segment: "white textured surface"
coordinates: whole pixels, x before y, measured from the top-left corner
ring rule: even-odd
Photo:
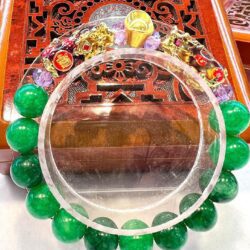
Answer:
[[[32,218],[27,212],[25,206],[25,191],[18,189],[11,181],[9,177],[0,175],[0,250],[85,250],[83,242],[72,245],[65,245],[60,243],[53,237],[49,220],[43,221]],[[218,213],[219,217],[218,222],[215,228],[209,232],[203,233],[197,233],[189,231],[188,241],[183,250],[250,250],[250,163],[247,167],[235,173],[239,182],[240,190],[238,197],[230,203],[222,205],[217,205]],[[155,246],[154,250],[158,249]]]

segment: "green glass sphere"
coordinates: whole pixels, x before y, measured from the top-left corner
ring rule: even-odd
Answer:
[[[20,118],[15,121],[8,126],[6,133],[6,138],[9,145],[13,150],[21,153],[24,154],[28,153],[37,147],[38,137],[38,133],[39,127],[37,123],[33,120],[28,118]]]
[[[191,216],[186,219],[185,220],[185,224],[191,229],[195,231],[201,231],[199,232],[211,230],[210,229],[216,224],[217,218],[217,214],[216,209],[214,205],[211,200],[206,200]],[[187,210],[193,205],[194,205],[196,201],[200,198],[200,194],[198,194],[193,193],[188,195],[183,198],[180,204],[180,212],[183,213]]]
[[[23,155],[16,158],[13,162],[10,169],[10,174],[13,181],[16,185],[22,188],[31,188],[41,183],[43,177],[42,174],[38,157],[34,154],[29,154],[27,155]]]
[[[46,91],[43,88],[33,84],[26,84],[19,88],[16,92],[14,98],[14,104],[16,108],[17,111],[23,116],[29,118],[33,118],[41,116],[48,100],[48,95]]]
[[[237,170],[242,168],[248,163],[250,154],[249,147],[247,143],[243,140],[241,138],[235,137],[227,136],[226,141],[226,152],[223,167],[223,169],[232,171],[233,170]],[[220,151],[220,148],[219,141],[217,138],[211,145],[209,149],[209,153],[212,160],[215,164],[217,163]]]
[[[145,234],[147,235],[129,236],[121,236],[119,237],[119,241],[120,249],[123,250],[152,250],[153,246],[153,238],[152,234]],[[127,222],[122,226],[122,229],[130,230],[143,229],[148,228],[147,224],[139,220],[134,219]]]
[[[171,250],[180,249],[186,243],[187,239],[187,229],[184,223],[178,223],[180,224],[175,225],[168,229],[163,230],[159,232],[153,234],[155,242],[161,249],[166,250]],[[153,221],[152,226],[157,226],[165,223],[177,217],[177,215],[173,213],[169,212],[163,212],[156,216]]]
[[[226,133],[229,135],[237,135],[241,133],[248,128],[250,121],[250,114],[246,106],[239,102],[234,100],[231,100],[220,104],[220,107],[224,118],[226,129]],[[215,130],[217,132],[219,132],[219,126],[217,118],[214,110],[213,109],[210,113],[209,120],[211,128]]]
[[[114,250],[117,248],[118,244],[118,236],[116,235],[110,234],[103,232],[99,231],[89,227],[86,232],[84,239],[85,245],[87,250]],[[105,217],[101,217],[96,219],[93,221],[101,225],[112,228],[117,228],[116,224],[111,220]]]
[[[56,238],[61,241],[65,243],[71,243],[79,241],[84,235],[86,231],[87,227],[82,223],[76,219],[71,215],[63,209],[60,209],[53,219],[52,224],[52,230]]]
[[[237,196],[238,192],[238,183],[236,178],[231,172],[224,170],[223,170],[214,188],[209,197],[209,199],[215,202],[223,203],[224,202],[228,202],[232,200]],[[202,191],[207,187],[214,173],[213,169],[208,169],[202,174],[199,181],[200,187]]]
[[[50,191],[48,186],[43,183],[31,189],[30,190],[26,198],[26,206],[30,214],[35,217],[39,219],[45,219],[52,218],[58,211],[60,207],[60,205],[59,204]]]

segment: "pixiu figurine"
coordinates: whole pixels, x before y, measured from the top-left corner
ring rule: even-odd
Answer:
[[[161,44],[161,50],[166,53],[170,54],[177,57],[188,64],[193,67],[199,72],[201,76],[208,84],[211,88],[215,88],[219,85],[224,82],[227,76],[227,71],[225,70],[212,59],[208,58],[203,55],[204,46],[200,44],[197,40],[195,40],[187,33],[183,33],[182,31],[178,30],[176,26],[172,30],[169,37],[166,38]]]
[[[89,31],[86,31],[82,34],[80,36],[76,41],[76,47],[73,52],[75,56],[84,55],[85,59],[88,59],[96,55],[101,53],[106,50],[108,49],[106,48],[113,46],[114,42],[114,33],[108,29],[107,25],[103,23],[102,23],[95,28]]]
[[[172,29],[172,30],[169,37],[168,37],[162,42],[161,47],[162,50],[167,53],[178,57],[183,61],[187,62],[185,63],[190,63],[192,57],[196,54],[198,54],[197,52],[203,49],[205,47],[202,45],[197,41],[192,39],[190,35],[188,33],[184,33],[178,30],[176,26]]]

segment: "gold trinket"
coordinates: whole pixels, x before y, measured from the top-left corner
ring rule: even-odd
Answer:
[[[103,23],[102,23],[95,28],[89,31],[89,30],[86,31],[82,34],[79,37],[76,41],[76,47],[74,50],[74,55],[78,56],[80,55],[84,55],[86,60],[87,59],[91,58],[94,56],[101,53],[106,50],[108,49],[106,48],[113,46],[114,42],[114,33],[108,29],[107,25]]]
[[[59,76],[56,69],[55,68],[52,63],[48,58],[43,58],[43,64],[45,69],[49,72],[50,72],[53,77],[56,78]]]
[[[152,35],[154,31],[154,25],[152,21],[150,16],[145,12],[140,10],[134,10],[128,14],[125,20],[125,26],[127,34],[127,42],[130,46],[135,48],[142,47],[142,46],[148,37]]]
[[[59,50],[55,55],[53,59],[53,64],[54,66],[58,71],[65,72],[71,69],[74,63],[74,61],[73,57],[71,53],[65,50]]]

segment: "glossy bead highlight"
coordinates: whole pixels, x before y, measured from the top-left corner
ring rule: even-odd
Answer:
[[[226,152],[223,167],[223,169],[231,171],[233,170],[237,170],[242,168],[248,163],[250,154],[249,147],[247,143],[242,139],[237,137],[229,136],[227,136],[226,141]],[[212,160],[216,165],[220,153],[220,149],[219,140],[215,140],[211,145],[209,149],[209,153]]]
[[[28,118],[20,118],[15,121],[8,126],[6,133],[6,138],[9,145],[13,150],[21,153],[24,154],[31,152],[33,149],[37,147],[38,137],[38,133],[39,127],[37,123],[33,120]]]
[[[29,118],[33,118],[41,116],[48,100],[48,95],[46,91],[43,88],[33,84],[26,84],[19,88],[16,92],[14,98],[14,104],[16,108],[17,111],[23,116]]]
[[[87,226],[82,223],[75,218],[63,209],[60,209],[53,219],[52,224],[52,230],[56,238],[61,241],[65,243],[71,243],[79,241],[84,235],[86,231],[87,227]]]
[[[184,223],[182,222],[180,223],[175,225],[168,229],[163,230],[159,232],[153,234],[155,242],[162,250],[166,250],[179,249],[184,246],[187,240],[187,229]],[[177,215],[173,213],[169,212],[163,212],[156,216],[153,221],[152,226],[157,226],[165,223],[177,217]]]
[[[30,214],[36,218],[41,219],[46,219],[51,218],[56,215],[60,207],[60,205],[59,204],[50,191],[48,186],[47,185],[43,183],[38,186],[31,189],[28,194],[26,198],[26,206]]]
[[[145,234],[147,235],[129,236],[121,236],[119,237],[119,241],[120,249],[123,250],[139,250],[137,249],[144,250],[152,250],[153,248],[153,238],[152,234]],[[148,228],[147,224],[142,221],[134,219],[127,222],[122,226],[122,229],[130,230],[143,229]]]
[[[189,217],[185,220],[185,224],[191,229],[195,231],[201,231],[199,232],[207,231],[214,227],[216,223],[217,219],[217,214],[216,209],[213,203],[209,200],[205,200],[201,206]],[[197,201],[200,197],[200,195],[198,194],[193,193],[188,195],[183,198],[180,204],[180,212],[183,213],[196,203]]]
[[[229,135],[238,135],[245,131],[248,127],[250,122],[250,114],[246,106],[239,102],[234,100],[231,100],[220,104],[220,107],[224,118],[226,129],[226,133]],[[219,132],[219,126],[217,118],[214,110],[212,110],[209,117],[210,126],[217,132]]]
[[[219,178],[213,190],[209,196],[209,200],[210,199],[215,202],[223,203],[228,202],[232,200],[237,196],[238,192],[238,183],[236,178],[231,172],[224,170],[221,173]],[[214,172],[212,169],[208,169],[201,175],[199,183],[202,191],[206,188],[213,176]]]
[[[86,249],[89,250],[97,250],[95,249],[102,250],[113,250],[117,249],[118,243],[118,236],[116,235],[110,234],[96,230],[90,227],[89,227],[86,232],[84,239]],[[111,220],[105,217],[101,217],[96,219],[93,221],[101,225],[112,228],[117,228],[116,224]]]
[[[10,170],[10,174],[13,181],[16,185],[22,188],[31,188],[41,183],[43,177],[42,174],[38,157],[34,154],[29,154],[27,155],[22,155],[16,158],[12,163]]]

